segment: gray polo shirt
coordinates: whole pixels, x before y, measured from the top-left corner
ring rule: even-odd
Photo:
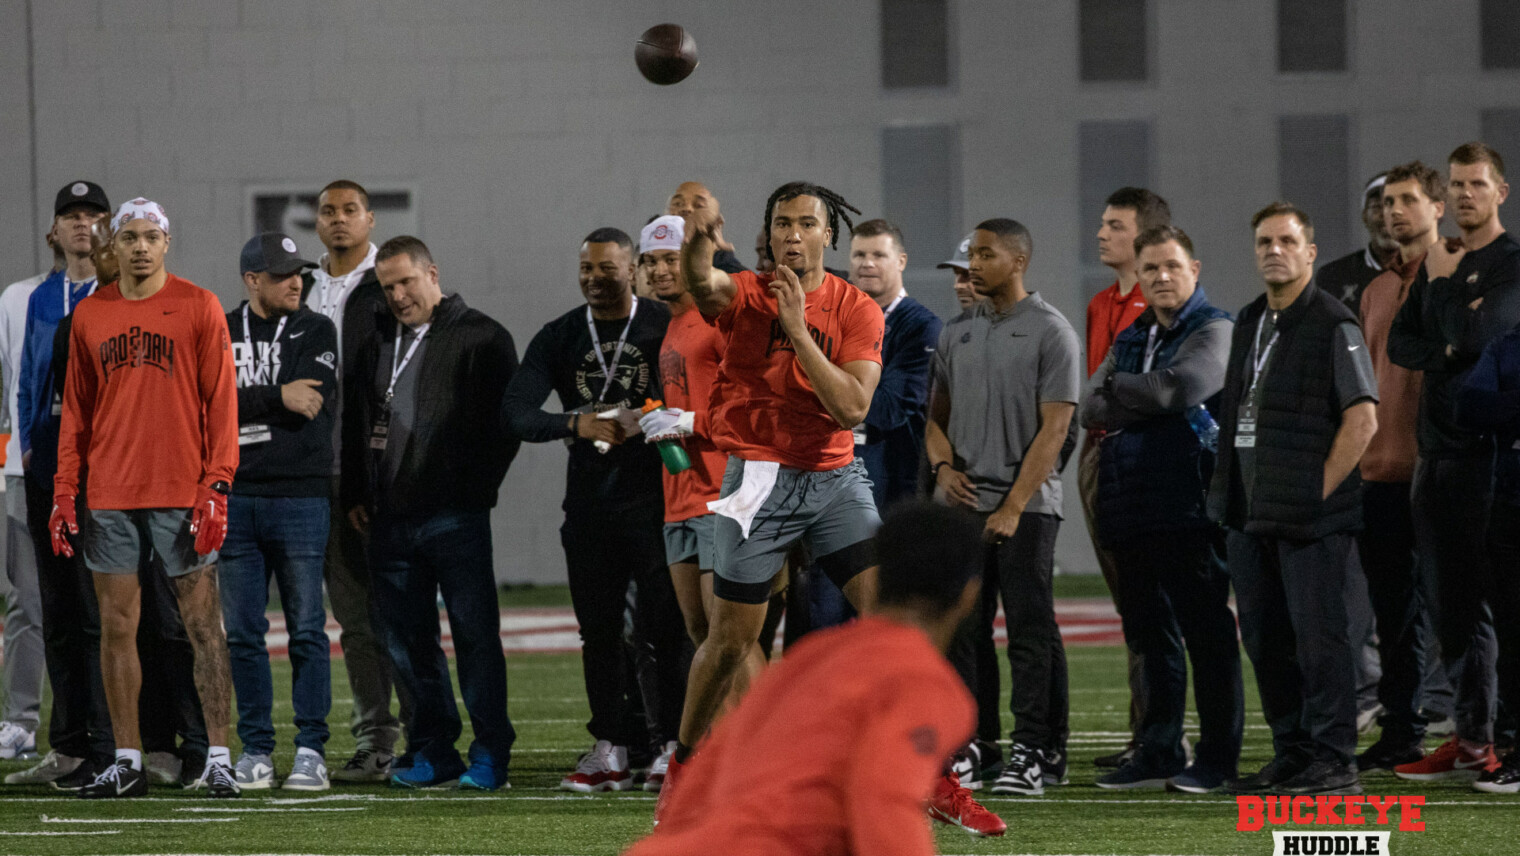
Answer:
[[[1021,461],[1040,428],[1040,404],[1048,402],[1078,403],[1082,373],[1079,338],[1066,318],[1034,292],[1002,316],[995,316],[988,301],[980,303],[944,327],[934,362],[934,384],[950,398],[948,433],[957,461],[977,489],[979,511],[995,511],[1017,479]],[[1054,468],[1024,511],[1062,516],[1062,485],[1059,470]]]

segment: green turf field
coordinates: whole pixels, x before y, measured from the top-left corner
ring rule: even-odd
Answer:
[[[488,795],[448,792],[397,792],[381,786],[337,786],[326,794],[291,798],[277,789],[223,803],[161,787],[139,800],[88,803],[41,788],[0,787],[0,854],[614,854],[649,830],[654,797],[640,792],[582,797],[557,791],[556,784],[590,742],[584,728],[587,712],[577,655],[509,656],[510,709],[519,734],[512,765],[511,789]],[[984,798],[1011,826],[1001,840],[976,840],[957,830],[939,827],[938,845],[947,854],[1271,854],[1271,832],[1237,833],[1234,801],[1224,797],[1191,797],[1153,792],[1115,794],[1094,789],[1090,757],[1108,752],[1124,741],[1124,656],[1119,648],[1070,648],[1072,696],[1071,784],[1032,799]],[[1391,851],[1396,854],[1513,854],[1520,831],[1520,798],[1483,795],[1455,785],[1413,787],[1388,775],[1365,779],[1368,794],[1424,793],[1427,832],[1393,832]],[[329,758],[344,759],[354,745],[345,727],[349,694],[340,660],[334,662],[334,731]],[[1266,760],[1268,739],[1248,672],[1247,730],[1244,766],[1253,768]],[[276,671],[276,728],[285,742],[290,735],[289,666],[281,662]],[[287,770],[294,750],[283,741],[275,761],[280,773]],[[533,593],[536,605],[556,603],[552,593]],[[25,765],[0,761],[0,775]]]

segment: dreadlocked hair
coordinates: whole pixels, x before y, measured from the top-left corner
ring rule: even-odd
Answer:
[[[839,223],[842,219],[847,230],[853,230],[853,221],[846,211],[859,215],[861,211],[849,203],[841,196],[833,191],[813,183],[797,181],[784,184],[773,192],[767,201],[763,222],[768,234],[775,204],[803,196],[811,196],[822,201],[828,213],[828,227],[832,233],[831,247],[837,249],[837,240],[841,233]],[[767,240],[767,253],[770,253],[769,244]]]

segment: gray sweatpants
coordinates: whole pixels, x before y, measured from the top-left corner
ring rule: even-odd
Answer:
[[[4,544],[5,571],[3,657],[3,703],[0,707],[0,718],[35,731],[39,723],[39,713],[45,672],[41,601],[36,557],[27,526],[24,476],[6,476]]]

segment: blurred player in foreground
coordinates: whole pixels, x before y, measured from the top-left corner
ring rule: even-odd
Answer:
[[[938,795],[956,782],[944,772],[944,758],[964,744],[974,726],[974,703],[942,653],[959,625],[980,602],[980,522],[965,511],[907,501],[888,515],[877,537],[879,595],[876,609],[856,622],[808,636],[760,678],[740,704],[719,722],[699,753],[693,756],[656,832],[630,849],[628,856],[780,852],[851,854],[928,854],[935,851],[923,810],[927,799],[936,816],[942,807]]]

